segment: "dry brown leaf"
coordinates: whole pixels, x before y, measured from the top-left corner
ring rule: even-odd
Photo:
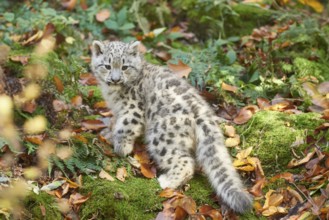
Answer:
[[[98,85],[98,84],[97,80],[93,74],[89,73],[84,73],[86,74],[82,74],[81,73],[79,82],[83,85]]]
[[[122,168],[118,168],[116,174],[116,178],[121,181],[124,182],[125,180],[125,179],[128,175],[127,171],[125,167],[120,167]]]
[[[262,190],[265,185],[266,181],[266,180],[267,179],[263,178],[259,180],[254,184],[254,185],[249,191],[250,193],[256,197],[259,197],[263,195]]]
[[[285,173],[278,174],[274,176],[269,180],[272,182],[274,182],[279,179],[284,179],[288,181],[290,183],[294,183],[294,176],[293,174],[288,172],[283,172]]]
[[[166,62],[167,61],[171,59],[171,55],[166,51],[159,51],[155,52],[155,55],[161,59],[162,60]]]
[[[314,156],[315,152],[316,151],[311,151],[313,152],[310,152],[303,158],[299,160],[295,159],[295,158],[291,160],[287,166],[289,168],[295,167],[306,163]]]
[[[108,173],[104,170],[102,169],[99,174],[99,177],[103,179],[109,180],[110,181],[114,181],[115,179]]]
[[[329,92],[329,81],[325,81],[327,82],[322,82],[322,83],[318,85],[317,89],[319,93],[323,95],[327,95]]]
[[[188,214],[182,207],[178,206],[177,206],[175,210],[175,220],[182,220],[186,219],[186,218]]]
[[[30,45],[34,44],[42,39],[43,35],[43,31],[40,30],[38,31],[33,35],[26,40],[22,42],[23,47],[24,46],[26,45]]]
[[[235,136],[231,138],[227,138],[225,141],[226,148],[227,147],[235,147],[239,145],[240,143],[240,136],[237,134],[235,134]]]
[[[21,110],[25,112],[32,113],[35,111],[37,106],[35,101],[33,100],[25,102],[21,108]]]
[[[42,144],[45,137],[45,135],[43,134],[39,135],[27,135],[24,139],[24,140],[29,142],[35,144],[39,145]]]
[[[61,4],[64,8],[70,11],[74,9],[76,5],[77,1],[78,0],[63,0]]]
[[[28,63],[28,62],[30,58],[30,56],[28,55],[18,55],[14,56],[11,56],[10,59],[15,62],[19,62],[23,65],[29,64]]]
[[[160,197],[165,198],[170,198],[178,196],[179,197],[183,197],[184,195],[180,192],[174,189],[169,188],[165,188],[167,189],[162,190],[159,195]]]
[[[69,202],[74,205],[82,204],[86,202],[90,197],[91,196],[91,192],[90,192],[85,196],[84,196],[79,193],[71,194],[70,197]]]
[[[155,178],[156,176],[156,168],[153,166],[149,164],[143,163],[141,165],[141,173],[142,173],[144,177],[149,178]]]
[[[55,112],[59,112],[64,110],[68,110],[69,108],[67,104],[64,104],[66,103],[60,100],[53,100],[53,107],[55,111]]]
[[[102,121],[98,120],[83,120],[81,124],[83,128],[83,129],[88,130],[96,130],[96,131],[107,127]]]
[[[277,207],[278,206],[282,203],[283,199],[283,195],[276,193],[275,193],[271,195],[269,199],[269,206],[273,206]]]
[[[178,62],[178,64],[174,64],[170,63],[167,64],[169,68],[170,69],[174,72],[173,73],[182,78],[184,78],[182,77],[188,78],[189,75],[192,70],[191,67],[190,67],[182,62],[180,59]]]
[[[96,20],[100,22],[104,22],[106,20],[110,17],[110,10],[108,9],[103,9],[99,11],[96,15]]]
[[[270,216],[271,216],[277,213],[278,211],[277,207],[273,206],[270,206],[269,208],[262,212],[262,215],[267,217]]]
[[[234,126],[230,125],[225,125],[224,128],[224,134],[227,136],[232,138],[233,137],[236,135],[236,130]]]
[[[64,89],[63,83],[62,82],[58,76],[54,76],[54,81],[56,88],[60,94],[61,93],[62,93]]]
[[[257,106],[253,105],[248,105],[241,109],[239,113],[234,119],[234,123],[239,124],[243,124],[249,121],[254,113],[255,113],[260,109]]]
[[[268,99],[262,98],[257,98],[257,104],[260,109],[263,109],[270,106],[270,101]]]
[[[221,86],[222,90],[229,91],[235,93],[237,92],[238,88],[238,87],[227,84],[223,82],[222,82]]]
[[[79,95],[75,96],[71,99],[71,104],[76,107],[78,107],[82,105],[82,97]]]

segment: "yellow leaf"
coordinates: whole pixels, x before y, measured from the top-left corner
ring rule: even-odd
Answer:
[[[115,180],[112,176],[102,169],[100,173],[99,172],[99,177],[103,179],[109,180],[110,181],[114,181]]]
[[[246,149],[239,152],[236,156],[236,158],[240,159],[241,160],[247,158],[250,154],[252,150],[252,147],[250,147]]]
[[[324,7],[319,1],[315,0],[299,0],[299,2],[305,5],[307,5],[314,9],[317,13],[322,13],[324,9]]]
[[[254,169],[256,168],[250,165],[245,165],[247,166],[237,167],[236,169],[244,171],[248,171],[248,172],[256,170]]]

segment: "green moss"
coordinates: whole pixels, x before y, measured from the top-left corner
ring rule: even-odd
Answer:
[[[252,212],[248,212],[250,213],[246,213],[240,216],[239,217],[240,220],[266,220],[267,218],[263,216],[259,216]]]
[[[62,216],[60,212],[57,207],[57,205],[55,201],[55,197],[48,194],[44,192],[40,192],[40,194],[38,195],[34,193],[30,193],[24,200],[24,206],[29,217],[29,219],[43,219],[45,220],[62,219]],[[46,213],[45,211],[45,216],[43,216],[41,210],[41,206],[45,207]]]
[[[305,113],[297,115],[290,115],[285,113],[272,111],[260,111],[254,115],[252,119],[244,126],[238,128],[239,132],[241,133],[245,148],[252,146],[253,148],[253,155],[259,157],[262,163],[263,168],[267,174],[267,172],[272,173],[278,170],[283,170],[292,158],[291,146],[296,140],[301,138],[304,139],[307,135],[312,133],[314,129],[324,121],[320,119],[320,115],[315,113]],[[299,154],[305,149],[306,145],[301,145],[294,147],[294,151]]]
[[[227,31],[227,35],[230,36],[242,36],[249,35],[251,34],[253,29],[267,24],[273,20],[276,14],[276,12],[252,5],[244,4],[239,4],[232,6],[233,11],[237,13],[239,16],[229,16],[225,22],[225,30]]]
[[[322,64],[312,61],[306,59],[304,58],[298,57],[294,59],[293,63],[295,71],[299,78],[300,77],[311,76],[321,80],[329,79],[329,67],[323,64]]]
[[[99,179],[95,180],[89,177],[84,177],[84,186],[82,190],[82,193],[92,192],[92,197],[81,207],[81,219],[88,219],[97,213],[97,219],[153,219],[162,208],[162,202],[164,200],[157,195],[160,189],[159,185],[156,179],[135,178],[128,178],[124,183],[117,180],[113,182]]]
[[[211,198],[212,193],[213,195],[213,190],[209,183],[207,178],[204,176],[200,175],[196,175],[187,183],[190,184],[190,189],[186,191],[186,193],[185,194],[191,197],[195,200],[196,204],[199,205],[208,204],[213,206],[214,207],[218,206],[219,205],[215,205],[214,201]]]

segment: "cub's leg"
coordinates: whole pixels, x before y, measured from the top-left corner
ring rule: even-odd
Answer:
[[[163,172],[158,179],[159,183],[162,188],[176,188],[184,184],[191,179],[194,173],[195,161],[193,157],[194,147],[194,141],[191,134],[192,130],[190,126],[190,120],[182,118],[171,117],[156,123],[149,131],[148,137],[149,143],[148,145],[149,151],[152,157],[156,162],[158,166]],[[188,124],[187,127],[184,123]]]
[[[142,115],[138,113],[138,114],[133,115],[127,114],[117,118],[116,121],[114,128],[113,133],[112,141],[114,146],[114,152],[120,156],[124,157],[131,153],[132,152],[135,140],[137,137],[141,136],[143,130],[144,124],[143,118]],[[140,115],[142,117],[136,117],[136,115]]]

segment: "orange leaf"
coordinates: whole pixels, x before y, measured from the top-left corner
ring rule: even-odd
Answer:
[[[303,164],[307,163],[313,156],[315,153],[315,151],[311,152],[309,152],[305,157],[299,160],[295,159],[292,159],[287,166],[289,168],[295,167],[300,165]]]
[[[103,22],[110,17],[110,11],[107,9],[103,9],[99,11],[96,15],[96,20],[100,22]]]
[[[98,120],[83,120],[82,123],[81,122],[83,128],[87,130],[99,130],[107,127],[102,121]]]
[[[42,144],[43,140],[45,136],[46,135],[27,135],[24,139],[24,140],[29,142],[35,144],[39,145]]]
[[[274,176],[270,179],[271,182],[275,182],[278,179],[284,179],[288,181],[290,183],[294,183],[294,179],[293,175],[294,176],[293,174],[288,172],[283,172],[285,173],[278,174]]]
[[[160,197],[167,198],[171,198],[176,196],[180,197],[184,196],[183,194],[176,190],[169,188],[165,188],[167,189],[162,190],[159,195]]]
[[[54,76],[54,80],[56,88],[59,92],[60,93],[62,93],[64,89],[63,83],[62,82],[58,76]]]
[[[128,174],[125,167],[120,167],[122,168],[118,168],[116,174],[116,178],[123,182],[125,181],[125,179],[128,175]]]
[[[264,109],[266,107],[270,106],[270,101],[268,99],[262,98],[257,98],[257,105],[258,105],[260,109]]]
[[[91,192],[90,192],[85,196],[84,196],[79,193],[71,194],[70,198],[69,202],[70,200],[70,203],[75,205],[84,203],[85,202],[90,198],[91,194]]]
[[[63,0],[65,1],[62,1],[61,5],[66,9],[70,11],[74,9],[77,2],[77,0],[67,0],[69,1]]]
[[[88,143],[88,140],[83,136],[79,134],[77,134],[73,136],[73,138],[82,142],[83,143]]]
[[[236,92],[238,89],[238,87],[227,84],[223,82],[222,81],[221,88],[226,91],[232,91],[230,92],[236,93]]]
[[[262,189],[264,186],[266,182],[266,180],[267,179],[263,178],[259,180],[258,180],[255,185],[251,188],[249,192],[256,197],[260,197],[262,194]]]
[[[104,101],[98,101],[100,102],[96,102],[93,106],[93,108],[98,109],[107,108],[106,102]]]
[[[167,64],[170,70],[172,70],[172,72],[182,78],[184,78],[182,77],[188,78],[189,75],[192,70],[191,67],[190,67],[182,62],[181,60],[178,60],[178,64],[174,64],[170,63]]]
[[[78,107],[82,105],[82,97],[78,95],[76,96],[74,96],[71,100],[72,105],[76,107]]]
[[[243,124],[250,120],[253,114],[259,110],[260,109],[256,106],[254,105],[250,105],[242,108],[239,113],[234,119],[234,123],[239,124]]]
[[[26,101],[22,107],[22,111],[30,113],[33,113],[36,109],[37,105],[36,105],[35,101],[28,101],[27,103]]]
[[[141,173],[142,173],[144,177],[148,178],[152,178],[156,177],[156,171],[155,167],[151,166],[150,164],[142,163],[141,166]]]
[[[186,219],[187,215],[187,214],[186,210],[179,206],[177,206],[175,210],[175,220],[182,220]]]
[[[98,85],[98,84],[97,80],[93,74],[89,73],[84,73],[86,74],[81,74],[80,76],[80,80],[79,80],[82,85]]]

